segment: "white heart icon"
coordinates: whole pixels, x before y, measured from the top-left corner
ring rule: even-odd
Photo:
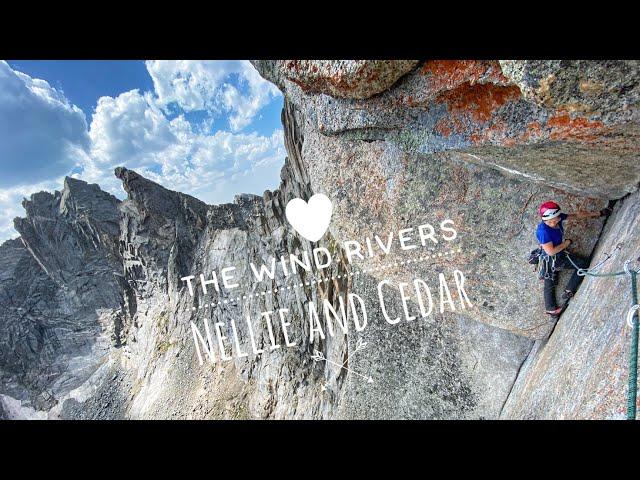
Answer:
[[[332,202],[325,194],[315,194],[309,199],[308,203],[299,198],[292,199],[286,204],[285,214],[288,221],[297,232],[306,239],[314,242],[319,240],[324,234],[328,228],[330,223],[332,212]]]

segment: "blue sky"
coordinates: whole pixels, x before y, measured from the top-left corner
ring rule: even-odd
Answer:
[[[60,189],[65,175],[71,175],[93,183],[123,199],[125,194],[113,173],[115,166],[126,166],[170,188],[188,193],[210,203],[230,202],[237,193],[261,193],[278,186],[280,169],[285,157],[280,114],[284,100],[276,87],[262,79],[248,61],[9,61],[0,61],[0,241],[17,236],[12,225],[12,217],[24,215],[21,199],[37,191]]]

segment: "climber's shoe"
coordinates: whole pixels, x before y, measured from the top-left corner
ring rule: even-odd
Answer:
[[[563,309],[563,307],[558,307],[554,310],[550,311],[546,311],[544,312],[552,317],[557,317],[562,313]]]
[[[575,294],[576,293],[570,290],[565,290],[562,296],[562,299],[566,302],[568,302]]]

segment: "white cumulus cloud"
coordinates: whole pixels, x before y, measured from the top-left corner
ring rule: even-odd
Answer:
[[[90,129],[92,149],[84,171],[75,176],[98,184],[115,194],[120,193],[120,182],[113,177],[114,166],[124,165],[169,188],[191,194],[205,201],[213,203],[232,200],[233,193],[256,192],[256,188],[263,190],[268,184],[272,189],[278,185],[279,169],[285,155],[282,130],[276,130],[270,137],[252,133],[236,133],[220,130],[210,135],[204,134],[190,124],[182,115],[170,120],[161,112],[154,96],[133,90],[122,94],[116,98],[102,97],[98,103]],[[250,179],[255,174],[258,178]]]
[[[62,93],[53,88],[44,80],[32,78],[18,71],[14,71],[6,62],[0,60],[0,188],[23,186],[49,179],[67,172],[83,160],[90,143],[87,131],[87,125],[84,113],[76,106],[69,103]]]
[[[12,226],[12,218],[24,215],[21,199],[37,191],[61,189],[64,175],[71,175],[91,183],[98,183],[101,188],[121,198],[125,195],[120,182],[114,175],[115,166],[125,166],[168,188],[190,194],[210,203],[229,202],[238,193],[261,193],[267,188],[278,188],[280,169],[286,155],[282,128],[268,134],[244,131],[259,111],[280,93],[275,87],[261,78],[249,62],[173,62],[155,61],[146,63],[154,83],[154,92],[128,91],[113,97],[104,96],[98,100],[90,126],[86,122],[84,113],[46,82],[13,70],[6,62],[0,62],[0,241],[17,235]],[[208,115],[196,125],[184,116],[200,109]],[[217,124],[215,117],[228,118],[229,129]],[[217,129],[212,133],[212,122]]]
[[[229,124],[232,131],[237,132],[249,125],[257,113],[274,98],[282,94],[272,83],[263,79],[248,61],[194,61],[186,60],[178,61],[156,60],[146,62],[147,68],[152,78],[159,105],[167,110],[174,103],[185,111],[207,110],[215,114],[228,113]]]

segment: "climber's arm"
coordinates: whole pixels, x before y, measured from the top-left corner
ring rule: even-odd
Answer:
[[[606,208],[597,212],[577,211],[579,212],[567,214],[566,219],[576,218],[596,218],[604,216],[607,216],[611,214],[611,208]]]
[[[553,247],[553,242],[549,242],[541,245],[541,246],[548,255],[552,256],[558,253],[566,248],[570,245],[571,241],[567,239],[561,243],[557,246]]]

